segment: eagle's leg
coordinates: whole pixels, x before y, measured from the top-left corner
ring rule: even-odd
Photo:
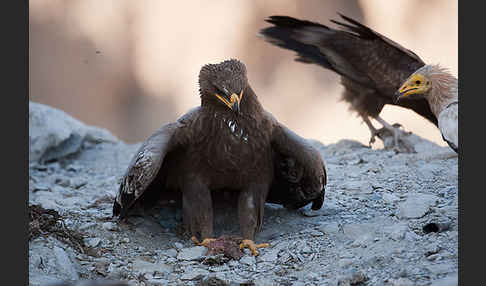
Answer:
[[[246,190],[240,192],[238,200],[238,214],[240,223],[240,227],[243,237],[242,243],[240,245],[240,249],[249,248],[254,256],[259,256],[258,248],[268,247],[269,243],[255,244],[253,240],[256,233],[260,231],[263,222],[264,202],[269,188],[266,186],[259,186],[253,186]]]
[[[387,146],[386,142],[382,139],[386,148],[390,148],[391,147],[398,152],[413,153],[415,152],[415,150],[412,143],[409,142],[406,138],[407,133],[406,133],[401,130],[400,129],[401,125],[399,124],[394,124],[392,125],[388,123],[383,119],[381,117],[377,116],[375,119],[381,124],[382,124],[384,129],[388,130],[393,136],[393,143],[391,146]]]
[[[187,184],[183,188],[182,195],[183,221],[186,229],[190,232],[192,237],[191,239],[199,245],[197,238],[196,239],[198,232],[203,240],[200,245],[204,245],[207,246],[211,241],[213,233],[213,215],[211,195],[208,187],[195,178],[190,180],[186,180]]]

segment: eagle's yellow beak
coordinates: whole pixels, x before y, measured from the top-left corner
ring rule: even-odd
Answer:
[[[220,100],[227,106],[235,112],[238,113],[240,108],[240,104],[243,94],[243,89],[238,97],[238,95],[234,93],[227,99],[224,97],[216,93],[215,96]]]

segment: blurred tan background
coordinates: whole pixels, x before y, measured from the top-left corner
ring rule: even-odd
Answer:
[[[252,0],[238,1],[216,0],[207,1],[117,0],[30,0],[29,91],[30,100],[54,106],[89,124],[105,127],[127,143],[142,141],[161,125],[174,120],[191,108],[200,104],[197,83],[199,70],[205,63],[216,63],[229,58],[238,58],[246,64],[250,83],[266,109],[301,136],[321,140],[325,145],[343,139],[355,139],[367,145],[370,135],[368,128],[356,114],[348,112],[348,104],[339,101],[342,90],[337,75],[318,66],[301,64],[294,61],[295,54],[264,42],[256,33],[262,28],[268,26],[263,20],[268,16],[278,14],[308,19],[332,26],[328,19],[337,19],[336,11],[353,17],[415,52],[427,63],[439,63],[449,68],[454,75],[458,76],[458,2],[453,0],[396,0],[330,1]],[[399,122],[409,131],[445,146],[437,128],[411,111],[394,107],[386,107],[381,114],[389,123]],[[381,149],[382,143],[378,141],[372,147]]]

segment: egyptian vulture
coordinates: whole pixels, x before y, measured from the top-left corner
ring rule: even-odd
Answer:
[[[458,111],[459,107],[458,92],[458,80],[448,70],[437,65],[425,65],[413,73],[402,85],[395,94],[396,101],[400,101],[404,99],[414,99],[427,100],[433,113],[438,119],[438,126],[444,141],[457,153],[459,152],[458,133]]]
[[[333,71],[341,76],[341,83],[344,87],[343,100],[350,104],[352,110],[356,111],[367,125],[371,132],[370,144],[375,142],[375,135],[384,141],[387,132],[381,132],[372,125],[370,117],[382,124],[384,130],[388,130],[393,137],[391,146],[385,146],[403,152],[415,152],[413,146],[406,138],[406,133],[399,129],[400,124],[389,124],[379,115],[385,105],[390,104],[413,110],[418,114],[437,126],[437,115],[432,110],[427,99],[423,98],[412,99],[405,97],[398,101],[393,100],[395,92],[410,75],[426,64],[416,54],[366,26],[348,17],[340,15],[345,22],[330,20],[344,29],[336,29],[317,23],[293,18],[286,16],[271,16],[266,21],[274,25],[259,31],[265,40],[280,47],[297,52],[298,56],[295,61],[316,64]]]

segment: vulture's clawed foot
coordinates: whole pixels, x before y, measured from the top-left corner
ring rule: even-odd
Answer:
[[[407,138],[412,132],[407,132],[402,129],[402,125],[398,123],[395,123],[392,125],[388,123],[379,116],[375,118],[379,123],[383,125],[382,129],[377,130],[377,136],[382,140],[384,145],[384,149],[388,150],[392,149],[397,153],[416,153],[414,146],[411,141]]]
[[[379,130],[376,129],[372,130],[370,128],[371,134],[371,136],[369,142],[369,147],[371,148],[373,143],[376,142],[375,137],[377,137],[377,135],[380,139],[380,135]]]
[[[255,244],[253,240],[243,239],[240,245],[240,249],[247,248],[249,248],[252,253],[254,256],[258,256],[259,255],[258,248],[265,248],[271,246],[267,243],[257,244]]]
[[[407,132],[402,129],[400,124],[396,123],[391,126],[385,126],[378,130],[379,136],[382,140],[385,148],[387,150],[393,149],[396,153],[416,153],[413,143],[407,138],[412,132]]]
[[[199,242],[197,238],[194,236],[192,236],[191,239],[196,245],[200,246],[204,246],[208,248],[209,248],[209,244],[214,241],[216,241],[216,239],[214,238],[206,238],[202,240],[204,241],[200,242]]]

